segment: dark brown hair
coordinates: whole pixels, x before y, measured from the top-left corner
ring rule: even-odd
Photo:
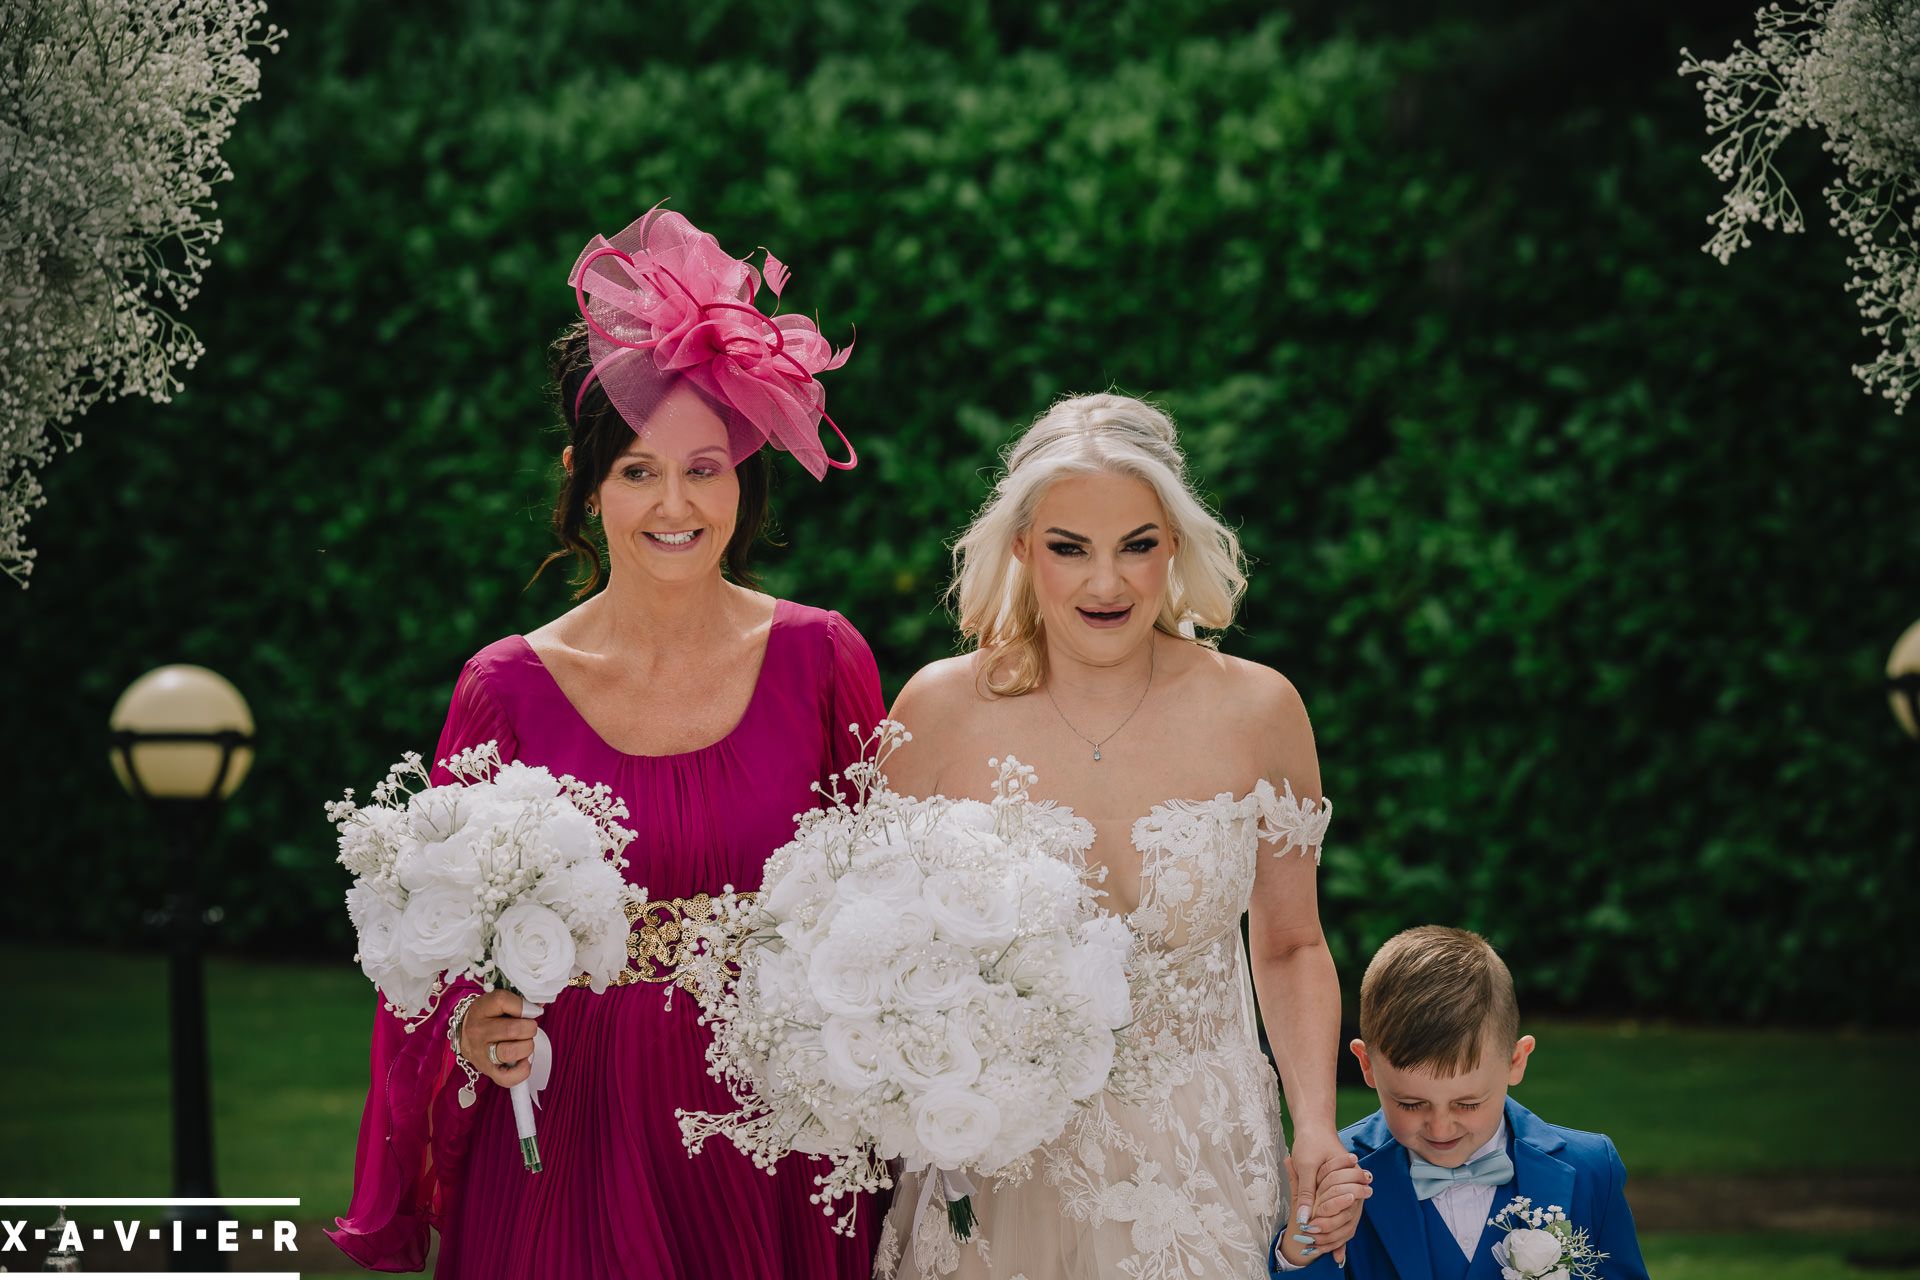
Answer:
[[[587,389],[577,419],[573,412],[575,398],[592,365],[584,322],[576,322],[565,329],[550,347],[550,367],[558,399],[559,416],[573,451],[573,469],[562,476],[550,524],[562,547],[545,558],[532,576],[535,581],[550,564],[571,556],[576,563],[574,599],[581,599],[597,590],[605,578],[601,535],[588,526],[586,503],[633,440],[634,431],[596,384]],[[746,586],[756,585],[751,566],[752,552],[765,531],[769,517],[770,470],[763,450],[754,452],[734,467],[741,491],[734,530],[723,553],[722,568],[734,581]],[[704,402],[731,426],[733,410],[694,388]]]
[[[1511,1046],[1518,1036],[1518,1009],[1510,971],[1489,943],[1473,932],[1440,926],[1422,926],[1399,933],[1384,944],[1369,963],[1361,984],[1360,1033],[1368,1048],[1397,1069],[1425,1068],[1436,1074],[1462,1074],[1478,1067],[1484,1044]]]

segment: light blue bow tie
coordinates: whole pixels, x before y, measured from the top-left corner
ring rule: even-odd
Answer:
[[[1472,1185],[1501,1186],[1514,1177],[1514,1165],[1505,1150],[1496,1150],[1454,1168],[1437,1166],[1409,1153],[1411,1177],[1417,1198],[1424,1201],[1453,1186]]]

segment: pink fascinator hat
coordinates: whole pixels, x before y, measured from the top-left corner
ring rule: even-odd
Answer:
[[[592,366],[570,405],[576,421],[588,389],[597,384],[637,434],[665,396],[683,379],[723,411],[735,464],[766,444],[788,451],[818,480],[831,468],[851,470],[858,462],[851,443],[825,410],[825,393],[816,376],[845,364],[852,347],[835,351],[809,317],[763,314],[752,301],[764,282],[777,303],[791,273],[770,251],[763,270],[725,254],[716,239],[679,214],[656,207],[610,239],[596,235],[580,254],[568,277],[587,331]],[[830,457],[819,436],[823,420],[846,449],[845,461]]]

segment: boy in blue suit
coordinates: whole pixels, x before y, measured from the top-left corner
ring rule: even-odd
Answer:
[[[1360,1035],[1350,1046],[1380,1100],[1380,1110],[1340,1134],[1372,1180],[1358,1231],[1346,1247],[1347,1280],[1502,1280],[1503,1268],[1493,1253],[1507,1233],[1488,1224],[1518,1196],[1536,1208],[1564,1210],[1569,1227],[1586,1231],[1591,1248],[1606,1254],[1595,1273],[1606,1280],[1647,1280],[1624,1187],[1626,1169],[1608,1137],[1554,1126],[1507,1097],[1507,1089],[1521,1082],[1535,1039],[1518,1036],[1518,1012],[1510,972],[1485,939],[1464,930],[1429,925],[1401,933],[1383,945],[1362,977]],[[1337,1277],[1333,1257],[1314,1248],[1311,1237],[1289,1225],[1275,1241],[1273,1277]]]

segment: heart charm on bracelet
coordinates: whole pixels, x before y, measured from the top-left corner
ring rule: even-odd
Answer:
[[[470,1082],[461,1087],[458,1092],[458,1100],[462,1109],[471,1108],[474,1104],[477,1096],[474,1084]]]

